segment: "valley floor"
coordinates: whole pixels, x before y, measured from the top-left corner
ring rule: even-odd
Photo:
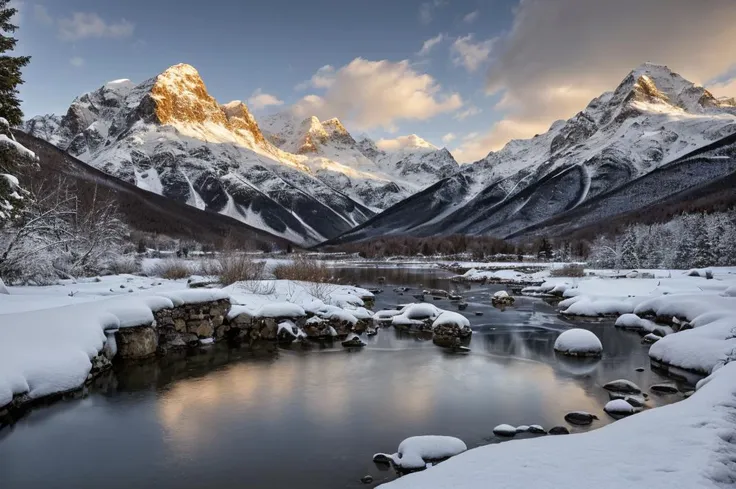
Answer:
[[[388,484],[391,488],[519,488],[598,487],[705,488],[728,487],[736,482],[736,340],[736,268],[683,271],[669,270],[586,270],[583,277],[550,277],[560,273],[533,264],[453,263],[453,269],[471,268],[454,280],[498,282],[516,286],[525,295],[560,299],[560,313],[569,318],[617,317],[616,326],[641,331],[653,342],[649,354],[655,366],[707,375],[690,398],[670,406],[648,410],[589,433],[514,441],[473,449],[422,472],[409,475]],[[163,309],[209,301],[229,300],[232,304],[228,318],[243,314],[250,318],[313,314],[320,320],[334,319],[352,324],[377,318],[365,306],[373,293],[357,287],[277,280],[243,282],[224,288],[191,288],[207,279],[169,280],[127,274],[65,282],[45,287],[9,287],[9,294],[0,294],[0,409],[20,397],[32,400],[81,387],[88,378],[100,353],[116,355],[115,331],[152,323],[155,314]],[[199,336],[202,346],[213,340]]]

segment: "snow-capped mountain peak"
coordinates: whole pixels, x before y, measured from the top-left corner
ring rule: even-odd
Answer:
[[[299,242],[314,243],[346,231],[381,210],[433,183],[444,175],[423,160],[409,179],[403,171],[407,164],[395,169],[384,162],[385,153],[377,151],[376,160],[366,157],[341,121],[335,118],[321,121],[316,117],[297,120],[290,114],[264,119],[263,130],[244,103],[238,100],[222,104],[210,95],[197,70],[189,64],[178,64],[139,84],[123,79],[113,81],[75,99],[64,117],[47,116],[32,118],[24,127],[28,132],[49,141],[94,167],[148,190],[199,208],[222,213],[283,237]],[[457,166],[450,156],[437,154],[436,159],[444,163]]]

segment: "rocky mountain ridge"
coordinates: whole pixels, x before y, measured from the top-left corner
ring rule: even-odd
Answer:
[[[512,140],[502,149],[473,164],[462,167],[460,171],[405,200],[335,241],[340,242],[360,240],[386,234],[427,236],[458,233],[496,236],[502,238],[524,236],[526,231],[539,235],[545,232],[544,222],[556,217],[556,230],[574,229],[575,223],[562,224],[564,214],[594,201],[603,201],[619,189],[646,177],[656,170],[665,169],[662,174],[678,175],[668,179],[665,194],[674,195],[708,179],[718,179],[730,173],[734,154],[729,137],[736,132],[736,108],[729,100],[717,99],[705,89],[686,80],[666,67],[647,63],[630,72],[615,89],[592,100],[586,108],[568,120],[553,123],[548,132],[527,140]],[[609,202],[608,207],[595,211],[599,219],[652,204],[654,196],[665,198],[659,190]],[[687,161],[689,170],[681,174],[667,169]],[[692,175],[694,156],[705,170],[702,175]],[[710,145],[718,147],[706,152],[697,151]],[[657,181],[649,177],[650,185]]]
[[[64,116],[37,116],[26,122],[24,131],[48,141],[94,167],[142,188],[199,208],[218,212],[300,244],[313,244],[344,232],[419,189],[419,184],[408,186],[394,183],[392,174],[379,171],[374,161],[351,160],[341,148],[353,148],[357,144],[337,118],[321,122],[312,117],[299,126],[299,147],[271,143],[278,137],[266,137],[244,103],[236,101],[220,105],[209,93],[197,70],[185,63],[171,67],[155,77],[138,84],[119,79],[75,99]],[[417,170],[433,170],[434,160],[427,162]],[[429,176],[427,182],[433,183],[444,174]],[[327,155],[321,150],[328,146],[334,150]],[[329,157],[348,158],[343,162]]]

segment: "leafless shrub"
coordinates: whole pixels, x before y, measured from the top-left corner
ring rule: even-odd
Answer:
[[[328,268],[318,261],[303,256],[299,256],[290,263],[278,265],[273,269],[273,274],[277,279],[301,281],[320,283],[334,283],[335,281]]]
[[[165,279],[171,279],[173,280],[187,278],[192,274],[191,270],[186,261],[179,259],[171,258],[169,259],[161,260],[149,268],[148,273]]]
[[[202,262],[200,266],[202,274],[216,277],[221,284],[225,286],[238,283],[244,288],[252,293],[265,295],[274,294],[276,285],[272,281],[266,280],[265,267],[265,262],[257,260],[245,253],[236,251],[228,251],[220,254],[216,257]]]
[[[124,255],[111,259],[107,266],[109,271],[114,274],[134,274],[141,271],[141,265],[136,256],[131,254]]]
[[[550,274],[551,277],[584,277],[584,266],[579,264],[567,264],[562,267],[551,269]]]

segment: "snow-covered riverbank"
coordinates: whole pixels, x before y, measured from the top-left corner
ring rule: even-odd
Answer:
[[[363,307],[364,301],[374,297],[369,291],[355,287],[274,280],[235,284],[225,289],[189,288],[186,280],[168,280],[127,275],[119,275],[76,281],[64,281],[57,285],[42,287],[9,287],[9,294],[0,294],[0,410],[14,399],[21,404],[53,394],[66,392],[82,386],[104,356],[109,359],[117,354],[116,331],[155,326],[155,316],[162,311],[197,304],[213,304],[223,300],[232,305],[228,317],[234,319],[241,315],[250,321],[261,318],[306,317],[307,310],[316,319],[328,321],[332,319],[353,325],[362,319],[372,318],[372,313]],[[189,318],[182,318],[182,333],[204,345],[212,342],[217,324],[204,317],[195,318],[199,322],[193,325]],[[149,343],[155,353],[159,331],[151,330]]]
[[[547,278],[543,284],[523,289],[527,295],[560,297],[559,309],[568,317],[624,316],[616,323],[620,327],[650,329],[656,333],[649,353],[653,362],[711,375],[699,383],[697,391],[690,398],[673,405],[645,411],[592,432],[564,437],[550,437],[491,445],[471,450],[435,467],[400,479],[384,486],[391,489],[414,488],[430,489],[437,488],[477,489],[490,486],[501,488],[611,488],[625,485],[654,488],[705,488],[730,487],[736,480],[736,291],[736,268],[720,268],[715,270],[683,271],[650,270],[617,272],[599,271],[581,278]],[[468,275],[475,277],[486,275],[511,281],[528,282],[531,276],[519,274],[515,280],[511,273],[471,271]],[[658,326],[648,318],[673,325]],[[538,279],[545,274],[539,273],[532,278]]]
[[[552,436],[494,444],[470,450],[424,471],[408,475],[381,487],[388,489],[479,489],[489,487],[508,489],[536,488],[541,489],[573,489],[639,487],[654,489],[685,488],[690,489],[731,487],[736,479],[736,444],[736,361],[720,369],[701,383],[701,387],[690,398],[675,404],[645,411],[591,432],[565,436]]]

